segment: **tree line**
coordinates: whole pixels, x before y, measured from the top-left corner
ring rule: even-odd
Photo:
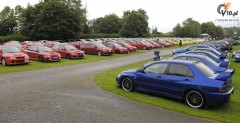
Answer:
[[[145,10],[141,9],[135,10],[128,10],[123,12],[123,16],[121,18],[115,14],[110,14],[103,17],[96,18],[92,20],[87,20],[87,13],[86,8],[82,6],[81,0],[41,0],[40,2],[34,5],[29,5],[25,8],[18,6],[11,8],[7,6],[0,12],[0,36],[5,36],[18,33],[32,40],[37,40],[46,39],[50,40],[59,39],[67,39],[78,38],[80,34],[115,34],[120,35],[123,37],[137,37],[160,36],[189,37],[199,37],[202,33],[206,33],[214,37],[232,36],[232,32],[236,32],[232,28],[228,28],[224,29],[220,26],[216,26],[213,22],[208,22],[200,24],[198,21],[189,18],[178,24],[173,28],[172,32],[166,34],[159,32],[157,27],[149,28],[148,20],[149,18]]]

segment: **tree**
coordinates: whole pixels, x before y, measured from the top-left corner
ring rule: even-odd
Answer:
[[[184,35],[182,33],[182,28],[179,23],[173,28],[173,33],[172,31],[173,36],[178,37],[184,37]]]
[[[115,14],[110,14],[108,15],[107,15],[103,17],[97,18],[92,20],[92,29],[93,33],[109,33],[107,34],[119,33],[120,27],[121,29],[122,21],[121,23],[121,18],[120,18]]]
[[[17,32],[18,23],[17,22],[17,16],[16,18],[14,9],[12,9],[8,6],[6,6],[0,13],[0,36],[5,36],[11,34],[13,34]]]
[[[123,24],[121,29],[120,32],[124,37],[145,37],[149,34],[148,21],[148,17],[146,11],[142,9],[138,9],[136,12],[135,10],[129,11],[129,10],[124,12],[123,15]]]
[[[82,33],[84,26],[84,17],[82,20],[82,16],[80,12],[80,6],[79,4],[80,0],[75,0],[78,2],[75,4],[71,3],[71,0],[67,1],[69,2],[64,1],[54,0],[46,0],[43,2],[41,2],[33,6],[28,5],[28,7],[24,11],[22,15],[23,19],[22,22],[22,26],[21,30],[22,34],[36,40],[41,39],[65,39],[74,38],[78,36],[81,31]],[[77,15],[77,13],[79,14],[81,15]]]
[[[199,37],[201,33],[201,27],[199,22],[192,19],[193,18],[189,18],[186,20],[184,20],[182,24],[183,24],[182,32],[185,37]]]

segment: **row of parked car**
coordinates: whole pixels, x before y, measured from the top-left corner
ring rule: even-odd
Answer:
[[[230,63],[227,57],[228,52],[223,50],[222,47],[217,47],[213,44],[197,44],[199,45],[188,46],[190,47],[174,50],[172,53],[173,57],[164,59],[160,61],[156,61],[147,63],[141,68],[133,70],[129,70],[121,72],[116,79],[118,87],[122,88],[126,91],[142,91],[150,93],[159,94],[168,97],[176,99],[185,101],[187,105],[193,108],[203,108],[207,105],[221,105],[230,101],[231,95],[234,91],[232,84],[232,77],[236,69],[229,68]],[[223,42],[215,42],[215,44],[220,44]],[[233,57],[236,57],[237,55],[233,53]],[[228,49],[232,51],[232,48]]]
[[[173,40],[151,39],[141,39],[137,38],[135,39],[116,39],[100,40],[86,39],[72,40],[72,42],[67,42],[63,43],[60,41],[50,41],[46,40],[34,41],[25,41],[20,43],[19,41],[10,41],[6,42],[0,46],[0,61],[2,65],[10,65],[23,64],[27,64],[31,62],[31,60],[36,60],[44,62],[54,62],[59,61],[63,58],[70,59],[80,59],[85,57],[85,54],[94,54],[99,56],[106,55],[111,55],[114,53],[123,54],[127,54],[130,52],[135,52],[137,49],[148,50],[155,48],[171,47],[172,46],[178,45],[177,40]],[[190,39],[181,39],[185,42],[190,42]],[[193,43],[198,43],[196,42],[192,40]]]

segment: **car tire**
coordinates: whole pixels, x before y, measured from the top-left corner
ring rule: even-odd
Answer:
[[[184,99],[187,105],[193,108],[197,109],[201,109],[205,107],[206,101],[206,100],[204,96],[200,91],[195,90],[192,90],[188,91],[185,95]]]
[[[98,51],[97,54],[98,56],[102,56],[102,55],[101,51]]]
[[[128,77],[126,77],[122,79],[121,82],[121,86],[123,89],[124,90],[128,92],[134,91],[134,82]]]
[[[38,60],[41,62],[44,62],[43,56],[39,56]]]
[[[6,62],[5,58],[2,58],[2,65],[5,66],[6,66]]]
[[[66,59],[71,59],[71,58],[70,54],[66,54]]]

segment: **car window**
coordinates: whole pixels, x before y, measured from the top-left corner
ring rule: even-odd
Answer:
[[[59,46],[54,46],[53,49],[59,49]]]
[[[167,63],[157,63],[152,65],[151,65],[147,67],[144,69],[144,73],[157,74],[164,74],[168,65]]]
[[[87,43],[86,42],[85,47],[91,47],[91,43]]]
[[[191,51],[197,48],[196,46],[192,46],[192,47],[187,48]]]
[[[192,57],[188,57],[188,60],[191,61],[195,61],[200,62],[204,64],[205,64],[200,58]]]
[[[199,62],[193,64],[202,72],[202,73],[208,77],[214,76],[214,71],[210,69],[210,68],[203,64]]]
[[[65,48],[63,46],[59,46],[58,50],[59,49],[60,50],[64,50]]]
[[[187,60],[187,58],[185,57],[177,57],[172,59],[176,60]]]
[[[185,65],[179,64],[171,64],[169,68],[168,74],[170,75],[177,76],[192,77],[194,76],[193,72],[189,69],[190,68]]]

